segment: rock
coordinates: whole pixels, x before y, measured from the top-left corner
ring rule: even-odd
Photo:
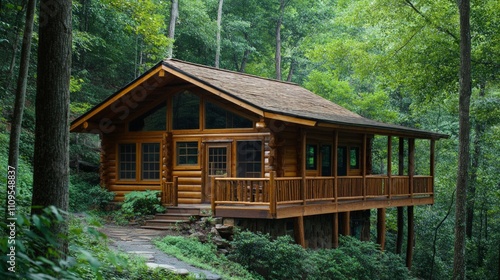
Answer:
[[[200,232],[195,232],[190,235],[190,237],[195,238],[197,238],[200,242],[205,243],[206,243],[208,239],[206,235]]]
[[[228,240],[232,240],[233,232],[234,227],[232,226],[217,224],[216,227],[215,227],[218,232],[220,236]]]

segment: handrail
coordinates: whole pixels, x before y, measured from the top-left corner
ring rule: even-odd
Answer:
[[[212,185],[212,206],[214,210],[220,205],[268,206],[271,217],[276,215],[277,207],[281,205],[315,203],[336,203],[340,201],[377,199],[384,198],[389,200],[395,198],[418,196],[433,196],[432,176],[420,175],[413,176],[413,189],[409,191],[410,181],[410,176],[405,176],[377,174],[362,176],[316,177],[275,177],[275,172],[271,172],[269,178],[231,178],[227,177],[213,178]],[[303,184],[305,189],[302,189]]]

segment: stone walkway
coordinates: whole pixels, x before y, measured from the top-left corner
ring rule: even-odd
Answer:
[[[144,257],[147,261],[147,265],[151,267],[159,267],[164,268],[179,274],[184,274],[193,273],[197,278],[204,279],[221,279],[221,277],[209,271],[194,267],[167,254],[158,249],[152,242],[153,238],[166,236],[168,232],[160,230],[144,229],[136,227],[126,227],[111,225],[105,225],[99,230],[109,237],[109,247],[131,254],[135,254]]]

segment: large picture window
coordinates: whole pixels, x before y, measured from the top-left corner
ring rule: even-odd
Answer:
[[[176,147],[176,163],[178,166],[181,165],[198,165],[198,142],[177,142]]]
[[[237,176],[241,178],[262,178],[262,141],[237,141]]]
[[[136,143],[130,144],[119,144],[119,179],[124,180],[136,180]]]
[[[200,107],[200,98],[196,95],[188,91],[184,91],[179,93],[178,93],[173,96],[173,130],[200,129],[200,119],[199,115]]]
[[[206,101],[205,104],[205,129],[215,129],[238,128],[252,128],[254,123],[250,120],[218,106],[210,102]]]
[[[163,103],[150,110],[144,114],[138,117],[129,123],[129,131],[162,131],[166,130],[166,120],[167,122],[166,115],[167,109],[166,102]]]

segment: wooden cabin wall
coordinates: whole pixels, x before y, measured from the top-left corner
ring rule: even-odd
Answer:
[[[178,202],[181,204],[194,204],[202,202],[202,170],[199,168],[195,168],[188,170],[173,170],[173,176],[178,176]]]
[[[299,154],[297,148],[299,146],[298,131],[296,128],[289,128],[279,134],[279,138],[281,142],[281,149],[278,158],[278,169],[282,172],[277,172],[279,177],[293,177],[300,176],[300,171],[298,159]]]

